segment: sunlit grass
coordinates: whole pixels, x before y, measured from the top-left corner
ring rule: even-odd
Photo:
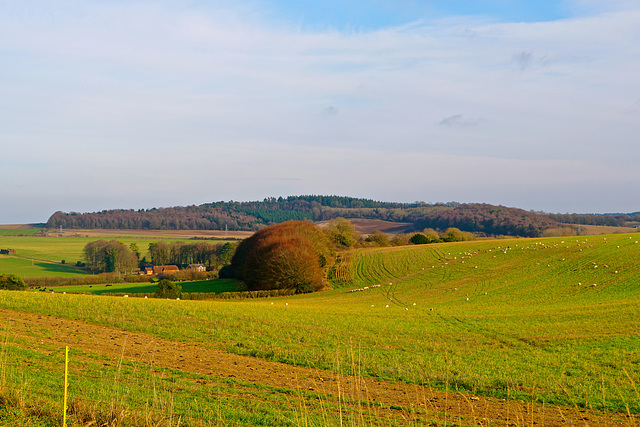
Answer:
[[[0,307],[45,313],[154,334],[169,339],[198,342],[216,349],[283,362],[329,369],[349,366],[354,346],[358,349],[364,376],[466,390],[481,394],[613,411],[640,413],[636,387],[640,382],[640,315],[640,271],[637,267],[640,246],[632,235],[608,236],[471,242],[359,251],[353,258],[355,279],[350,287],[314,294],[259,300],[227,301],[166,301],[123,298],[90,298],[85,296],[41,293],[0,292]]]

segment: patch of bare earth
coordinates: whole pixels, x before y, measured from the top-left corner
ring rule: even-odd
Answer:
[[[299,390],[312,390],[330,401],[352,402],[348,405],[357,406],[360,401],[369,401],[380,417],[403,408],[412,408],[412,425],[417,421],[435,420],[450,425],[456,425],[460,419],[465,425],[492,426],[523,425],[556,426],[629,426],[638,424],[621,414],[602,415],[586,410],[491,398],[456,392],[445,392],[422,386],[355,376],[339,375],[334,372],[290,365],[213,350],[201,344],[168,340],[152,335],[41,314],[0,309],[0,329],[9,330],[11,335],[32,343],[32,349],[38,349],[39,344],[62,345],[112,358],[115,364],[120,357],[137,362],[170,368],[205,376],[230,377],[255,384]],[[34,331],[47,329],[47,336],[40,336]]]
[[[255,232],[249,231],[202,230],[141,230],[133,229],[129,230],[121,229],[62,229],[62,231],[53,228],[49,233],[56,236],[69,237],[114,238],[138,237],[147,238],[168,238],[189,239],[193,238],[212,239],[243,239],[252,235]]]
[[[348,218],[347,220],[352,224],[357,232],[361,234],[366,235],[373,233],[375,231],[381,231],[388,234],[404,233],[413,230],[413,224],[409,223],[393,222],[375,219]],[[322,221],[314,223],[321,228],[325,228],[329,225],[329,221]]]

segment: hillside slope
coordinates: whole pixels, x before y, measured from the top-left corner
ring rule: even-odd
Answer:
[[[0,292],[0,308],[52,315],[149,335],[141,342],[153,342],[155,337],[222,352],[310,368],[322,379],[335,378],[338,384],[348,374],[362,384],[378,383],[378,389],[404,390],[394,404],[409,409],[404,414],[429,417],[432,412],[428,386],[443,392],[435,408],[437,414],[461,414],[446,397],[455,394],[471,411],[468,425],[524,425],[524,415],[528,424],[561,426],[580,420],[579,425],[637,425],[640,412],[638,389],[640,382],[640,268],[640,244],[636,235],[569,238],[493,240],[360,250],[342,254],[330,291],[288,297],[237,301],[184,301],[132,298],[94,297],[52,293]],[[516,402],[524,409],[515,417],[508,404],[487,415],[487,407],[472,407],[478,396],[485,396],[479,401]],[[201,362],[212,379],[218,372],[213,362]],[[556,414],[558,422],[552,422],[538,411],[542,408]],[[193,365],[182,360],[172,368],[187,370]],[[421,425],[409,417],[402,425]],[[284,384],[298,383],[288,374]],[[567,420],[569,410],[581,417]],[[265,376],[276,372],[265,366]],[[400,382],[411,387],[397,387],[393,382]],[[350,401],[359,406],[362,397]],[[319,390],[329,381],[313,386]],[[191,352],[200,359],[201,350]],[[113,384],[113,375],[104,375]],[[288,372],[282,365],[277,372]],[[363,396],[372,389],[362,389]]]
[[[540,236],[545,230],[561,227],[561,224],[545,215],[520,209],[486,204],[464,204],[454,203],[442,204],[377,202],[372,200],[333,196],[293,196],[286,198],[271,198],[258,202],[218,202],[194,206],[129,210],[107,210],[93,213],[55,212],[46,223],[48,228],[93,229],[147,229],[170,230],[182,229],[201,230],[221,229],[238,230],[256,230],[267,225],[292,220],[324,221],[339,217],[387,221],[403,223],[403,230],[409,223],[414,230],[422,230],[427,227],[443,230],[450,227],[456,227],[462,230],[489,235],[508,235],[530,237]]]

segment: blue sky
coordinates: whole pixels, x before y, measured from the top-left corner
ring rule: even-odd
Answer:
[[[442,0],[434,1],[400,0],[329,0],[321,2],[307,0],[295,1],[280,0],[264,2],[264,8],[272,14],[275,20],[298,25],[304,29],[320,30],[331,28],[342,30],[372,30],[404,25],[409,22],[433,20],[457,16],[474,16],[502,22],[529,22],[555,20],[568,17],[572,5],[561,1],[471,0]]]
[[[640,210],[640,147],[640,7],[635,0],[489,1],[348,0],[344,1],[221,0],[184,2],[71,0],[53,1],[0,1],[0,164],[3,179],[0,189],[0,223],[44,222],[55,210],[84,212],[115,208],[144,208],[304,194],[337,194],[391,201],[440,201],[483,202],[553,212],[630,212]]]

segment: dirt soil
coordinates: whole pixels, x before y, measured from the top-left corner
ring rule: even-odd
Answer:
[[[148,237],[155,238],[159,237],[188,239],[192,238],[241,239],[251,236],[254,232],[250,231],[235,231],[213,230],[148,230],[134,229],[130,230],[118,229],[62,229],[62,232],[56,229],[52,229],[48,231],[48,235],[54,236],[71,237],[96,237],[101,238]]]
[[[348,220],[354,227],[357,232],[361,234],[366,235],[373,233],[375,231],[381,231],[388,234],[404,233],[413,230],[413,224],[409,223],[395,222],[373,219],[348,218]],[[321,228],[326,228],[329,224],[330,221],[322,221],[314,223]]]
[[[461,421],[466,425],[489,426],[638,426],[637,420],[628,418],[623,414],[598,414],[588,410],[490,398],[455,392],[445,392],[425,387],[396,382],[380,381],[376,379],[338,375],[333,372],[294,366],[212,350],[198,343],[190,343],[168,340],[152,335],[41,314],[0,309],[0,329],[9,331],[10,335],[34,344],[32,348],[37,349],[39,344],[59,344],[111,358],[116,362],[123,354],[125,359],[143,363],[151,363],[155,365],[197,374],[229,377],[252,383],[292,389],[311,390],[324,395],[331,401],[336,401],[340,398],[376,402],[377,412],[383,417],[385,411],[398,411],[398,407],[419,409],[424,414],[411,415],[425,420],[437,420],[448,425],[457,425]],[[37,336],[34,327],[48,329],[48,337]],[[420,424],[408,419],[410,425]]]

